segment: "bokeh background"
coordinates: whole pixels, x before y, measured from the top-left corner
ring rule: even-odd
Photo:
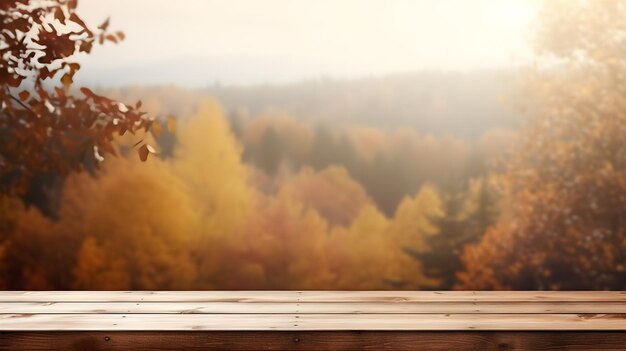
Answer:
[[[138,100],[157,123],[149,133],[119,136],[115,141],[118,157],[107,155],[98,168],[63,174],[45,172],[33,178],[28,193],[0,195],[0,288],[18,290],[314,289],[319,290],[601,290],[626,288],[626,21],[625,0],[456,0],[228,1],[80,0],[77,10],[87,23],[99,23],[111,15],[111,26],[124,31],[126,39],[115,45],[106,44],[76,58],[82,65],[73,82],[130,105]],[[143,163],[137,156],[136,143],[146,140],[156,151]]]

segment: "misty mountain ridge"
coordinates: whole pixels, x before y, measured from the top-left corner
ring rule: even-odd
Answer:
[[[202,89],[187,89],[172,85],[158,85],[145,87],[128,86],[113,90],[125,101],[130,103],[135,99],[159,100],[159,114],[173,114],[182,119],[192,111],[202,97],[211,97],[217,100],[231,118],[253,119],[269,111],[279,111],[316,125],[357,125],[388,130],[403,128],[413,129],[420,134],[431,134],[437,136],[451,135],[468,140],[475,140],[491,129],[515,129],[520,123],[521,115],[513,97],[517,95],[517,77],[514,72],[505,70],[479,70],[464,72],[428,71],[351,79],[319,78],[290,83],[243,85],[225,85],[214,83]]]

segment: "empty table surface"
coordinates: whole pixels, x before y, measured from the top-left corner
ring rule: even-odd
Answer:
[[[537,331],[543,330],[616,331],[626,330],[626,292],[475,292],[337,291],[86,291],[0,291],[0,330],[5,331],[294,331],[345,331],[352,330],[375,331]]]

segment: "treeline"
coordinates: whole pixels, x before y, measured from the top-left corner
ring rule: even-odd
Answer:
[[[229,101],[224,106],[231,129],[243,148],[243,161],[263,172],[255,174],[255,184],[264,186],[265,193],[276,188],[271,182],[282,174],[297,173],[302,166],[309,166],[318,171],[332,165],[344,166],[352,178],[362,185],[380,210],[388,216],[393,214],[403,197],[415,194],[424,183],[435,184],[441,192],[456,192],[467,185],[471,179],[483,177],[503,167],[498,162],[503,160],[516,143],[516,130],[510,127],[519,124],[520,118],[512,106],[514,99],[506,94],[515,92],[510,73],[502,71],[477,71],[466,73],[449,73],[427,72],[344,82],[340,81],[306,82],[282,86],[218,87],[207,91]],[[105,92],[109,96],[125,101],[142,100],[145,109],[154,115],[175,115],[183,122],[191,115],[207,92],[188,90],[173,86],[156,87],[130,87]],[[158,140],[161,147],[161,157],[170,157],[177,137],[164,134]],[[434,100],[446,109],[436,113],[429,109]],[[380,117],[369,119],[366,106],[372,107]],[[499,96],[508,97],[509,103],[498,101]],[[351,101],[349,110],[341,104]]]
[[[352,124],[390,131],[400,128],[408,128],[423,134],[430,134],[440,137],[450,134],[465,140],[476,140],[489,130],[496,128],[511,129],[519,126],[520,115],[516,99],[519,95],[520,89],[516,72],[509,70],[486,69],[463,72],[455,71],[425,71],[369,77],[349,80],[334,80],[330,78],[323,78],[282,85],[229,86],[216,84],[199,92],[218,98],[226,110],[249,116],[256,116],[277,108],[312,124],[320,122],[330,125]]]
[[[272,190],[271,180],[285,173],[295,173],[304,165],[320,170],[332,165],[342,165],[366,190],[380,210],[391,216],[403,197],[415,194],[424,183],[435,184],[443,192],[454,192],[466,186],[470,179],[483,177],[502,167],[498,162],[503,160],[515,144],[516,131],[510,127],[519,123],[519,118],[512,107],[498,101],[498,96],[513,90],[512,85],[502,80],[508,75],[498,71],[479,71],[465,74],[426,72],[420,74],[345,82],[337,81],[308,82],[286,86],[218,87],[230,102],[226,115],[234,135],[243,147],[243,161],[261,170],[266,179],[256,179],[256,183],[264,183],[267,191]],[[201,91],[191,91],[171,86],[157,87],[131,87],[105,92],[110,96],[126,101],[143,100],[145,109],[155,115],[175,115],[183,121],[191,114],[206,93]],[[159,140],[162,158],[171,156],[176,138],[164,134]],[[370,123],[362,106],[375,104],[380,118],[371,120],[384,123]],[[448,106],[444,115],[435,113],[428,108],[436,94],[440,104]],[[346,110],[340,107],[347,94],[355,94],[352,109]],[[401,100],[396,103],[373,103],[385,97],[393,96]],[[323,99],[324,105],[312,106],[307,103],[317,98]],[[442,86],[446,83],[455,88],[446,93]],[[486,86],[482,89],[471,88],[473,83]],[[330,88],[323,93],[316,91],[323,86]],[[436,82],[430,91],[424,84]],[[410,126],[417,123],[424,129]],[[422,88],[407,93],[416,86]],[[303,111],[299,115],[291,111]],[[211,90],[215,94],[220,95],[219,91]],[[392,92],[385,95],[381,90]],[[425,77],[426,83],[418,80]],[[313,111],[303,112],[309,107]]]
[[[274,179],[282,174],[297,172],[304,165],[319,171],[333,165],[339,165],[345,168],[353,179],[362,185],[380,210],[387,215],[392,215],[403,198],[415,194],[424,184],[431,183],[444,193],[453,193],[465,188],[471,179],[484,177],[497,168],[497,161],[510,152],[515,140],[515,132],[510,130],[494,129],[487,132],[476,142],[466,141],[454,136],[436,137],[432,135],[420,135],[408,128],[398,129],[388,132],[383,130],[360,126],[330,127],[326,125],[312,126],[283,112],[269,112],[249,120],[231,116],[231,125],[244,147],[244,161],[260,169],[267,178]]]
[[[424,71],[348,80],[336,80],[324,78],[287,84],[264,84],[248,86],[216,85],[193,91],[174,86],[132,86],[104,91],[107,95],[129,103],[141,98],[147,111],[156,114],[170,114],[182,117],[189,116],[196,108],[202,97],[217,98],[230,118],[250,119],[278,110],[312,126],[325,125],[331,128],[347,125],[355,125],[389,131],[405,128],[416,131],[420,134],[441,137],[452,135],[464,140],[475,141],[491,129],[515,129],[520,126],[521,117],[518,100],[521,90],[516,71],[500,69],[460,72]]]
[[[20,198],[5,194],[0,197],[0,288],[17,290],[42,289],[357,289],[622,290],[626,289],[626,84],[618,78],[626,75],[624,58],[626,1],[551,0],[540,16],[536,55],[549,61],[549,68],[529,72],[521,96],[529,101],[526,125],[512,133],[508,122],[482,125],[481,118],[464,123],[436,111],[481,111],[462,104],[472,99],[447,100],[407,92],[408,100],[435,101],[436,109],[418,114],[418,126],[394,125],[413,112],[381,113],[405,106],[427,106],[397,98],[400,91],[381,89],[379,99],[370,99],[372,88],[367,82],[329,84],[330,92],[309,93],[312,99],[291,99],[282,110],[270,109],[267,103],[240,107],[237,96],[255,101],[249,94],[263,98],[264,87],[224,89],[227,117],[216,102],[200,102],[205,92],[190,93],[173,87],[119,90],[118,95],[132,100],[147,93],[145,105],[151,113],[164,115],[151,134],[119,137],[118,158],[108,158],[97,171],[94,164],[65,178],[48,172],[32,175],[29,189]],[[142,164],[134,154],[138,140],[158,147],[157,156]],[[270,87],[266,92],[277,99],[288,92]],[[325,117],[315,118],[297,113],[303,105],[306,112]],[[317,83],[303,83],[304,90],[315,88]],[[178,124],[166,115],[173,113],[180,116]],[[459,125],[468,134],[453,133]],[[429,124],[436,117],[446,122]],[[366,92],[355,89],[362,84]]]
[[[378,289],[411,289],[452,288],[455,272],[461,268],[458,253],[466,243],[477,241],[488,226],[493,223],[498,200],[493,178],[482,177],[467,181],[454,192],[443,192],[433,183],[424,183],[412,194],[404,196],[389,216],[382,212],[367,190],[344,165],[332,162],[309,165],[302,163],[299,168],[276,167],[274,177],[261,168],[249,165],[241,158],[244,151],[216,103],[204,102],[196,114],[185,123],[180,123],[170,157],[152,158],[144,165],[133,157],[110,158],[98,174],[83,173],[70,176],[59,190],[59,206],[53,218],[45,216],[35,207],[26,207],[17,199],[3,197],[0,224],[3,233],[1,256],[2,289]],[[121,139],[120,153],[131,152],[135,138]],[[251,122],[245,129],[243,140],[252,142],[256,124]],[[356,159],[368,159],[367,152],[355,150]],[[294,119],[279,119],[280,124],[298,124]],[[309,147],[313,148],[316,133],[312,133]],[[287,137],[290,133],[276,132],[277,137]],[[408,139],[417,142],[420,138],[415,136]]]

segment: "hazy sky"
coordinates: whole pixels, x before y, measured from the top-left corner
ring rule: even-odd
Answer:
[[[79,79],[90,84],[133,84],[175,83],[192,86],[204,86],[215,82],[240,84],[289,81],[323,76],[338,77],[352,77],[428,69],[461,70],[480,68],[516,66],[528,58],[528,28],[536,11],[536,0],[240,0],[184,0],[168,1],[146,0],[80,0],[79,9],[89,24],[96,25],[110,15],[112,28],[124,30],[128,38],[120,44],[98,47],[89,58],[83,60],[84,68]]]

